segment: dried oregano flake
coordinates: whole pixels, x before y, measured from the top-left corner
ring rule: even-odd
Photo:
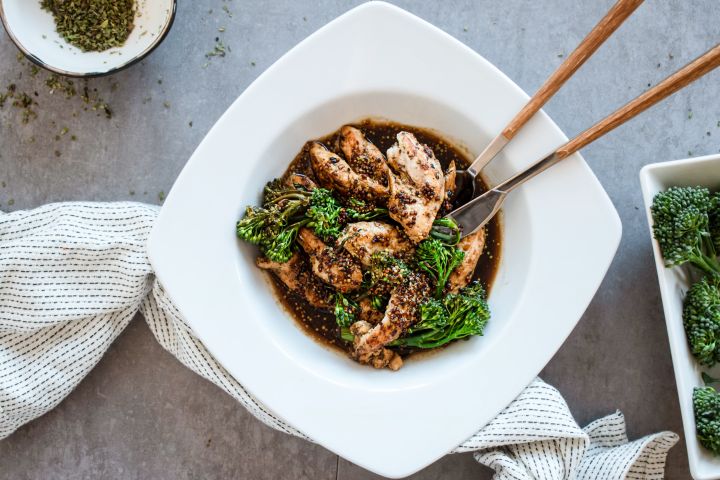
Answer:
[[[57,32],[69,43],[85,51],[101,51],[122,45],[128,37],[133,28],[135,15],[134,0],[41,0],[41,6],[52,13],[55,20]]]

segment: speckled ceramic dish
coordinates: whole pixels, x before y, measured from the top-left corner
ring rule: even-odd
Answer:
[[[41,8],[41,0],[0,0],[0,17],[6,32],[19,49],[32,61],[42,67],[63,75],[79,77],[88,77],[106,75],[123,69],[139,61],[155,49],[167,35],[172,25],[176,9],[176,0],[136,0],[136,10],[135,25],[124,45],[99,52],[84,52],[68,43],[56,32],[54,20],[51,13]]]

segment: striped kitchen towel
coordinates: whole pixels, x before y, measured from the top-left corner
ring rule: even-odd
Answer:
[[[219,365],[194,335],[152,274],[144,246],[158,211],[157,207],[134,203],[63,203],[47,205],[30,211],[0,212],[0,438],[8,436],[21,426],[55,407],[89,372],[139,309],[160,344],[189,368],[219,386],[265,424],[289,434],[306,437],[266,409]],[[497,417],[454,451],[461,452],[474,451],[476,460],[495,469],[497,479],[662,479],[666,454],[679,438],[672,432],[662,432],[631,442],[626,438],[624,418],[619,411],[580,429],[558,391],[537,379]]]

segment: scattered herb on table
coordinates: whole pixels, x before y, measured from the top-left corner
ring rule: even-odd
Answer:
[[[135,9],[134,0],[42,0],[41,4],[43,8],[51,12],[54,18],[57,32],[69,43],[85,51],[103,51],[113,47],[121,46],[127,39],[134,26]]]
[[[228,49],[219,37],[215,37],[215,44],[213,49],[205,55],[207,58],[216,57],[225,57],[227,53]]]
[[[4,108],[8,101],[11,101],[10,104],[21,112],[21,123],[26,124],[38,117],[35,108],[38,104],[32,97],[31,95],[26,92],[19,91],[16,84],[13,83],[8,85],[3,93],[0,93],[0,108]]]

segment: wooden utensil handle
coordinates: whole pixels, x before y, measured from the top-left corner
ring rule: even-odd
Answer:
[[[557,150],[556,154],[561,158],[565,158],[662,100],[686,86],[707,73],[720,66],[720,43],[713,48],[661,82],[654,87],[648,90],[613,113],[578,135]]]
[[[596,26],[592,30],[577,47],[544,83],[536,93],[506,127],[501,134],[508,140],[512,139],[521,127],[525,125],[577,70],[628,17],[642,4],[644,0],[619,0]]]

